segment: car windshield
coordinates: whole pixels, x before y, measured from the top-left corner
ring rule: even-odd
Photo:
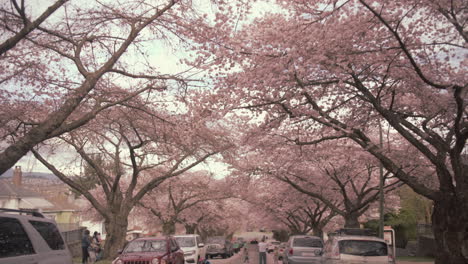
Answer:
[[[224,244],[225,242],[225,241],[224,237],[209,237],[208,239],[207,237],[207,242],[210,243],[215,243]]]
[[[133,241],[129,243],[129,244],[124,251],[124,253],[144,252],[148,252],[165,251],[166,249],[166,241],[164,240],[136,240],[138,241]]]
[[[344,240],[339,242],[339,250],[341,254],[345,254],[361,256],[387,256],[387,244],[383,242],[378,241],[354,240]]]
[[[180,247],[195,247],[195,238],[193,237],[175,237],[175,238],[178,243]]]
[[[321,239],[311,238],[304,237],[306,238],[295,238],[293,241],[293,247],[307,247],[322,248],[323,246]]]

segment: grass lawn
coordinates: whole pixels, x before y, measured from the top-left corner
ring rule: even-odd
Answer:
[[[397,257],[397,261],[401,261],[418,262],[433,262],[434,260],[433,258],[427,257]]]

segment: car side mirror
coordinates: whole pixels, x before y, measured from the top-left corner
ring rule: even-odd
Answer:
[[[198,246],[200,248],[204,247],[206,245],[203,243],[199,243]]]

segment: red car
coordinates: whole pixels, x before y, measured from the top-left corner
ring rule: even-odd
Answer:
[[[184,264],[184,254],[176,241],[173,237],[146,237],[136,239],[130,242],[120,254],[111,264]]]

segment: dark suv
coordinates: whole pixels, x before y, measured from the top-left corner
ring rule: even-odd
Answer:
[[[45,217],[40,213],[33,211],[0,208],[0,264],[72,264],[72,257],[54,221]]]
[[[223,258],[227,258],[233,255],[233,247],[231,242],[224,237],[222,236],[216,236],[212,237],[207,237],[206,241],[207,246],[206,253],[207,258],[212,258],[216,256],[220,256]]]

